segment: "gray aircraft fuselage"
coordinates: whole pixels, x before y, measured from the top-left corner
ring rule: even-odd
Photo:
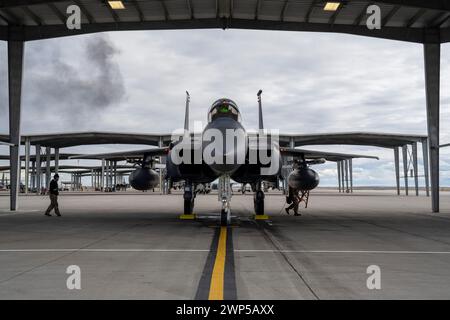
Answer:
[[[266,176],[262,177],[260,173],[261,164],[249,164],[248,158],[249,150],[249,139],[247,133],[240,120],[240,115],[236,105],[230,100],[226,99],[222,99],[215,102],[219,104],[221,100],[231,104],[236,109],[234,114],[230,113],[217,113],[213,116],[210,115],[216,110],[213,105],[209,113],[209,121],[201,135],[201,155],[210,154],[217,156],[213,151],[211,154],[210,150],[216,148],[222,151],[215,159],[218,160],[213,163],[202,160],[201,164],[194,164],[194,150],[191,150],[190,163],[175,164],[172,160],[171,154],[176,148],[171,150],[167,157],[167,173],[166,177],[171,179],[173,182],[185,180],[195,183],[210,183],[222,175],[228,175],[236,181],[246,183],[254,183],[261,180],[276,181],[278,175],[280,170],[272,176]],[[212,137],[212,133],[221,135],[223,139],[220,143]],[[175,146],[182,141],[176,141]],[[229,134],[234,132],[234,136]]]

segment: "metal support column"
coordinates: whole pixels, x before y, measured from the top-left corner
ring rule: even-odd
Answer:
[[[24,41],[8,41],[8,76],[9,98],[9,134],[11,146],[10,147],[10,210],[15,211],[18,207],[18,196],[20,188],[20,174],[21,170],[20,165],[20,147],[21,139],[20,135],[21,109],[21,100],[22,78],[23,65],[24,45]]]
[[[117,180],[117,161],[114,161],[114,176],[113,187],[114,191],[116,191],[115,188],[116,190]]]
[[[106,160],[105,165],[105,188],[108,189],[109,187],[109,160]]]
[[[105,159],[102,159],[101,170],[101,174],[100,181],[101,191],[104,191],[105,184],[104,180],[105,172]]]
[[[36,161],[34,160],[33,162],[32,160],[31,177],[31,190],[35,190],[36,186]]]
[[[108,187],[108,162],[109,161],[105,160],[104,171],[104,190],[102,191],[105,191]]]
[[[408,197],[409,193],[408,180],[408,147],[407,145],[403,145],[402,148],[402,153],[403,165],[404,175],[405,193]]]
[[[114,165],[112,159],[110,162],[110,188],[112,191],[113,185],[114,169]]]
[[[46,186],[45,184],[47,191],[49,190],[49,186],[51,178],[51,171],[50,167],[51,163],[51,149],[50,147],[46,147]]]
[[[400,168],[399,153],[399,149],[398,147],[394,147],[394,157],[395,169],[396,183],[397,191],[397,195],[400,195]]]
[[[344,160],[345,174],[345,192],[348,193],[349,193],[349,179],[348,168],[349,170],[348,164],[348,160]]]
[[[59,172],[59,148],[55,148],[54,151],[54,172],[55,174]]]
[[[36,182],[36,193],[39,194],[40,194],[41,190],[41,180],[42,176],[41,161],[41,149],[40,145],[36,145],[35,147],[36,167],[36,178],[35,176]]]
[[[337,167],[338,181],[338,188],[340,194],[341,192],[341,168],[340,161],[335,162],[337,163]]]
[[[413,164],[414,177],[415,187],[415,192],[416,196],[419,196],[419,192],[418,175],[418,163],[417,146],[417,142],[413,142],[415,143],[412,143]]]
[[[164,194],[163,182],[162,175],[163,170],[160,165],[159,172],[159,183],[160,193],[161,195]],[[163,145],[162,137],[159,138],[158,146],[160,149]],[[159,158],[159,164],[162,165],[163,163],[163,158],[161,155]]]
[[[342,192],[345,192],[345,177],[344,166],[344,162],[342,161],[340,161],[341,171],[341,178]]]
[[[427,138],[422,140],[423,163],[425,185],[426,187],[426,196],[428,197],[430,196],[429,179],[429,174],[428,155],[428,142]]]
[[[349,166],[350,182],[350,192],[353,193],[353,169],[352,160],[351,158],[347,161],[349,162]]]
[[[430,163],[432,210],[434,212],[439,212],[439,129],[440,107],[440,61],[441,45],[438,43],[424,43],[424,49],[426,93],[427,115],[427,123],[429,143],[429,151]]]
[[[108,160],[105,160],[104,183],[104,191],[108,189],[109,183],[109,164]]]
[[[107,179],[106,186],[109,192],[110,187],[111,171],[111,167],[110,169],[111,163],[108,159],[106,162],[106,166],[107,170],[106,169],[107,174],[106,172]]]
[[[28,138],[26,138],[25,143],[25,190],[24,190],[27,195],[29,190],[30,176],[30,139]]]

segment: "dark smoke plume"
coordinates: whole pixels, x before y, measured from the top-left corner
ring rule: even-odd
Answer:
[[[63,54],[60,47],[47,44],[34,47],[30,50],[26,50],[27,60],[24,71],[23,106],[30,113],[37,118],[41,117],[54,119],[59,127],[67,127],[86,130],[95,130],[95,123],[101,122],[102,116],[108,108],[119,104],[127,97],[123,78],[118,63],[113,60],[119,52],[106,35],[97,35],[82,42],[85,47],[80,51],[81,55],[72,55]],[[50,131],[42,129],[38,131]]]

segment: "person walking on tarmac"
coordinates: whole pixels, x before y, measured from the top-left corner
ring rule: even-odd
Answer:
[[[46,216],[51,216],[50,212],[54,209],[55,212],[57,216],[61,216],[58,205],[58,198],[59,192],[58,185],[59,175],[55,174],[53,179],[51,180],[49,188],[49,192],[50,202],[51,202],[45,213]]]
[[[299,196],[299,190],[294,189],[289,186],[289,193],[287,199],[287,203],[290,203],[290,206],[289,206],[285,209],[287,214],[289,215],[290,213],[289,211],[293,209],[294,213],[295,216],[299,216],[302,215],[298,213],[298,210],[301,199]]]

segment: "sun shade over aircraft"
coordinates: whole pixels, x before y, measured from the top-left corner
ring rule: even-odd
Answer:
[[[308,192],[319,185],[319,175],[309,167],[338,159],[361,158],[379,158],[369,156],[326,152],[284,147],[280,147],[275,135],[264,132],[261,98],[262,91],[258,91],[259,116],[259,131],[255,133],[250,133],[245,130],[241,122],[241,114],[236,103],[229,99],[224,98],[216,101],[211,105],[207,116],[208,122],[201,134],[194,134],[189,131],[189,107],[190,97],[187,92],[184,128],[183,132],[177,135],[167,147],[109,153],[81,155],[70,158],[106,159],[119,161],[123,160],[134,163],[139,166],[129,177],[130,184],[137,190],[146,190],[156,187],[159,183],[159,176],[154,169],[155,157],[166,157],[166,174],[165,179],[171,184],[177,182],[184,181],[184,215],[193,215],[196,185],[210,183],[217,179],[228,178],[225,189],[229,188],[229,179],[245,184],[250,184],[254,193],[254,207],[256,215],[264,215],[264,200],[263,183],[278,185],[279,179],[286,179],[289,187],[304,192]],[[229,206],[231,195],[227,195],[226,190],[218,190],[223,194],[221,220],[222,224],[229,223]],[[283,163],[287,162],[292,165],[291,170],[287,177],[282,175]],[[196,157],[195,151],[199,155],[210,154],[213,159],[207,160],[193,161]],[[231,144],[227,144],[226,138],[233,140]],[[225,137],[223,142],[217,136]],[[230,131],[234,135],[230,139]],[[261,156],[261,152],[265,154],[265,158]]]

